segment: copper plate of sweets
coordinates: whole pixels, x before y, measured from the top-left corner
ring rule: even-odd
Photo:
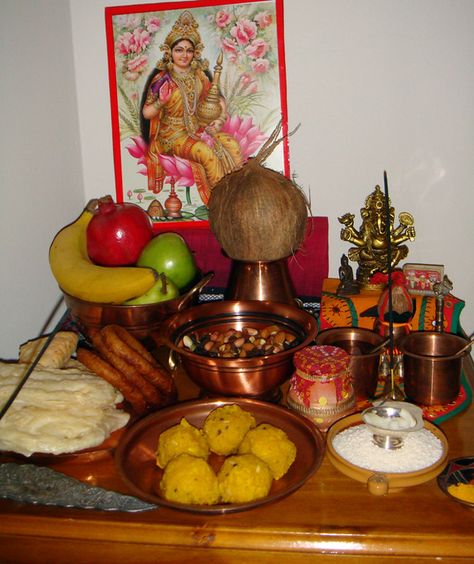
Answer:
[[[308,420],[284,407],[258,400],[242,398],[213,399],[195,400],[167,407],[142,419],[126,432],[115,452],[116,465],[123,480],[133,495],[156,505],[189,512],[207,514],[222,514],[247,510],[282,499],[300,488],[317,470],[322,462],[325,447],[323,435]],[[265,423],[283,430],[296,447],[296,457],[286,473],[281,478],[272,481],[268,495],[259,499],[241,503],[192,504],[180,503],[165,499],[160,486],[164,471],[157,466],[157,448],[160,434],[173,426],[180,424],[184,417],[189,424],[201,429],[208,415],[218,407],[235,405],[254,416],[257,425]],[[213,471],[217,474],[226,457],[211,452],[207,460]]]

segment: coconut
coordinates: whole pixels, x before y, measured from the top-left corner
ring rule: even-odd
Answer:
[[[281,122],[254,158],[249,159],[241,168],[223,177],[213,188],[209,202],[209,223],[211,229],[224,250],[231,259],[242,261],[273,261],[282,259],[294,254],[301,244],[305,236],[308,213],[308,201],[302,190],[283,174],[265,167],[263,163],[277,146],[285,137],[277,139],[281,126]]]

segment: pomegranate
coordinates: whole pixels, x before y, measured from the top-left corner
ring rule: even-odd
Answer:
[[[143,249],[153,236],[153,228],[151,219],[146,212],[136,204],[126,203],[115,203],[110,195],[98,200],[98,209],[88,225],[86,234],[88,255],[93,263],[104,266],[127,266],[135,264]]]

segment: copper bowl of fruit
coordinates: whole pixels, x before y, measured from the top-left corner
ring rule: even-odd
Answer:
[[[272,399],[280,394],[279,388],[292,374],[294,353],[311,343],[317,335],[317,323],[315,318],[303,309],[292,305],[266,301],[237,301],[226,300],[194,306],[175,314],[164,321],[156,338],[170,349],[170,364],[172,369],[179,361],[190,379],[206,393],[212,395],[235,396],[263,399]]]
[[[165,319],[172,315],[185,309],[196,303],[200,292],[212,277],[214,273],[210,273],[199,279],[188,291],[174,299],[148,304],[117,304],[89,302],[72,296],[64,292],[64,299],[72,318],[86,335],[92,330],[99,329],[107,325],[114,324],[122,326],[139,339],[146,339],[152,332],[157,330]]]
[[[209,280],[209,276],[203,278],[197,267],[193,253],[179,233],[169,232],[155,232],[151,219],[145,210],[132,203],[115,203],[109,195],[90,201],[76,220],[62,228],[55,236],[49,251],[49,261],[52,273],[56,279],[73,318],[86,334],[93,329],[99,329],[105,325],[116,324],[123,326],[138,338],[144,338],[168,316],[189,306],[196,297],[198,292]]]

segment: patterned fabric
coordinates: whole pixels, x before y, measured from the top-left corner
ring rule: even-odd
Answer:
[[[361,327],[369,329],[373,329],[377,313],[377,305],[382,291],[374,290],[362,290],[360,294],[352,296],[338,296],[336,292],[340,280],[326,278],[323,283],[321,303],[320,322],[320,330],[336,327]],[[411,329],[415,331],[422,330],[434,330],[434,324],[436,316],[436,298],[431,296],[424,296],[414,295],[415,305],[415,313],[411,322]],[[460,328],[459,318],[465,302],[449,294],[444,301],[444,331],[456,334]]]

